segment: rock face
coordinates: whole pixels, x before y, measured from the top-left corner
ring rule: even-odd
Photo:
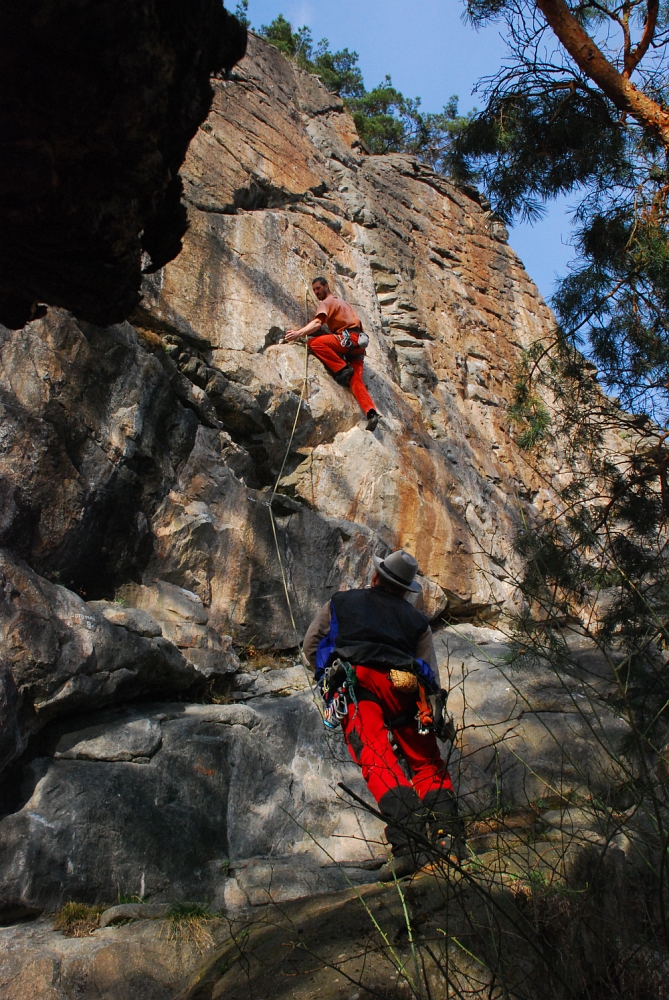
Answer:
[[[0,718],[0,769],[24,750],[29,736],[55,716],[90,709],[140,696],[150,692],[186,690],[201,676],[172,643],[163,639],[159,627],[151,636],[119,623],[114,625],[71,591],[40,578],[24,564],[0,549],[0,640],[4,660],[2,677],[2,714]]]
[[[559,675],[547,666],[534,664],[527,670],[505,665],[510,645],[500,630],[465,624],[442,630],[436,636],[435,646],[440,663],[442,683],[450,690],[448,705],[460,734],[451,764],[466,811],[478,814],[501,806],[508,809],[537,808],[536,802],[586,800],[593,794],[606,797],[607,789],[624,786],[626,776],[620,764],[622,743],[629,735],[629,727],[614,711],[615,682],[609,664],[587,640],[571,637],[570,650],[575,666],[570,675]],[[590,827],[590,819],[581,816],[579,826]]]
[[[321,867],[324,858],[358,862],[381,849],[381,823],[337,799],[339,779],[365,795],[362,779],[338,737],[327,739],[300,666],[254,669],[251,648],[295,649],[312,615],[337,589],[367,585],[376,555],[402,544],[417,556],[423,578],[422,607],[431,618],[511,605],[520,564],[512,543],[519,517],[536,518],[550,499],[510,436],[506,415],[511,372],[522,348],[547,331],[551,318],[482,198],[433,174],[410,156],[364,156],[342,102],[255,37],[234,81],[217,81],[211,114],[191,144],[183,169],[190,225],[180,257],[146,280],[141,304],[130,321],[103,328],[55,308],[15,335],[0,331],[0,767],[11,765],[0,788],[0,909],[6,920],[54,909],[67,899],[112,903],[120,892],[162,901],[200,899],[233,913],[263,902],[270,882],[282,899],[340,888],[342,875]],[[585,784],[618,782],[594,744],[617,746],[624,731],[610,711],[572,711],[582,692],[578,675],[560,683],[540,670],[520,682],[495,666],[505,652],[502,634],[471,629],[440,639],[441,666],[454,688],[450,706],[464,727],[460,749],[450,760],[463,799],[477,807],[540,808],[545,783],[569,798]],[[279,344],[286,327],[301,325],[310,315],[309,287],[319,273],[360,312],[370,341],[364,376],[383,418],[374,434],[366,431],[356,403],[301,346]],[[250,657],[242,674],[234,642]],[[546,737],[547,712],[557,738]]]
[[[359,882],[376,877],[355,868],[355,863],[382,854],[382,823],[350,802],[337,788],[340,780],[369,801],[358,767],[353,766],[340,734],[326,735],[301,666],[239,675],[236,705],[163,704],[117,708],[56,722],[43,731],[21,771],[19,795],[0,822],[0,878],[4,916],[55,909],[68,899],[110,903],[119,891],[156,902],[189,899],[205,900],[216,909],[234,914],[270,900],[278,901],[345,888],[346,877]],[[605,665],[583,648],[583,674],[564,681],[545,669],[533,671],[530,681],[503,669],[504,636],[496,630],[466,626],[439,632],[437,645],[442,675],[452,689],[450,705],[460,732],[456,751],[444,746],[465,812],[535,810],[537,827],[564,837],[565,813],[553,805],[593,791],[605,799],[606,790],[625,783],[612,764],[627,729],[605,705]],[[603,844],[597,813],[580,808],[566,817],[579,831],[570,838]],[[354,866],[344,874],[327,866],[335,859]],[[593,702],[593,676],[600,672],[599,698]]]
[[[2,55],[0,62],[0,130],[4,138],[0,177],[0,216],[3,235],[0,288],[0,321],[14,328],[26,324],[40,302],[64,307],[95,323],[122,322],[137,302],[143,249],[157,268],[179,252],[186,221],[180,201],[181,182],[177,174],[192,135],[206,115],[211,102],[210,73],[230,69],[245,52],[246,30],[214,0],[174,0],[130,2],[123,0],[68,0],[54,4],[38,0],[4,4],[0,16]]]
[[[316,606],[299,573],[312,547],[304,523],[310,509],[324,526],[334,519],[362,525],[380,545],[410,547],[425,574],[448,594],[452,608],[508,601],[512,594],[511,578],[518,568],[511,550],[519,503],[541,497],[541,487],[509,436],[505,413],[511,371],[520,349],[544,331],[551,318],[497,223],[475,192],[462,192],[408,156],[364,157],[339,99],[325,91],[315,78],[294,69],[273,49],[254,37],[235,84],[218,83],[211,115],[192,143],[183,170],[191,224],[184,253],[147,283],[142,309],[145,325],[162,335],[181,371],[206,393],[237,448],[233,467],[248,486],[270,486],[279,474],[298,403],[301,407],[292,448],[278,489],[299,501],[300,509],[283,508],[279,537],[301,629]],[[243,567],[262,561],[263,595],[272,611],[258,628],[257,592],[250,580],[238,579],[233,604],[227,583],[241,562],[237,544],[229,544],[230,508],[195,463],[183,469],[177,486],[154,516],[157,543],[149,572],[194,589],[233,630],[253,625],[263,640],[287,645],[292,635],[275,570],[267,569],[267,511],[239,496],[234,517],[236,539],[244,539]],[[375,434],[364,431],[355,399],[331,379],[317,360],[310,358],[306,394],[299,404],[305,366],[304,347],[274,343],[286,328],[304,323],[311,313],[310,281],[321,272],[359,312],[371,339],[365,368],[367,383],[383,417]],[[209,537],[205,547],[194,541],[206,519]]]
[[[161,580],[150,586],[127,584],[119,590],[119,600],[132,606],[128,608],[107,602],[89,602],[89,606],[98,608],[108,621],[121,625],[141,635],[161,635],[180,649],[188,662],[194,665],[203,676],[211,678],[237,672],[240,668],[239,660],[233,650],[231,637],[220,634],[208,624],[208,616],[199,596]]]
[[[15,808],[0,822],[0,878],[4,919],[45,908],[53,910],[70,898],[102,903],[115,899],[118,890],[153,900],[207,899],[218,909],[235,909],[266,887],[267,869],[242,871],[239,884],[228,868],[243,860],[271,855],[280,869],[282,855],[308,856],[317,873],[324,859],[321,847],[339,860],[377,854],[382,825],[372,817],[360,816],[338,798],[336,784],[341,779],[364,795],[362,779],[339,740],[329,747],[320,716],[308,694],[285,698],[262,697],[241,705],[171,704],[110,710],[56,723],[43,733],[20,777],[22,808]],[[284,892],[295,895],[295,867],[293,863]],[[361,845],[359,836],[367,836],[374,847]]]
[[[32,323],[21,333],[4,332],[0,339],[0,402],[2,418],[0,542],[24,559],[40,574],[51,578],[89,598],[113,596],[115,587],[139,574],[152,545],[148,520],[153,506],[164,496],[192,449],[199,424],[187,383],[164,352],[150,354],[141,346],[136,333],[128,324],[104,330],[77,322],[69,315],[53,309],[45,319]]]
[[[370,576],[372,555],[402,544],[414,552],[431,587],[427,610],[449,609],[496,608],[513,598],[513,579],[520,567],[511,545],[521,505],[529,518],[539,514],[548,496],[509,435],[505,413],[510,374],[521,347],[545,332],[551,316],[504,239],[504,232],[475,192],[459,190],[408,156],[364,157],[341,101],[259,39],[255,38],[233,81],[217,81],[212,112],[192,142],[183,168],[190,223],[183,254],[145,283],[143,302],[131,325],[97,328],[56,310],[3,340],[0,380],[4,416],[0,474],[4,500],[0,540],[41,573],[92,599],[110,599],[121,585],[167,581],[200,597],[214,629],[260,645],[294,646],[316,609],[337,587],[364,585]],[[383,418],[375,434],[364,431],[356,401],[311,357],[305,386],[305,348],[275,343],[285,329],[308,318],[310,278],[322,271],[360,313],[370,337],[365,377]],[[274,534],[267,494],[282,469],[278,495],[273,498]],[[282,569],[296,626],[287,608]]]

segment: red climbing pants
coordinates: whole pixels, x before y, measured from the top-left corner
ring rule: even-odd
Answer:
[[[384,720],[407,714],[413,717],[417,712],[415,696],[401,693],[394,688],[387,673],[362,666],[355,666],[358,685],[376,696],[381,704],[372,701],[360,700],[357,707],[349,703],[347,717],[341,721],[345,739],[352,758],[361,767],[364,779],[377,802],[390,790],[399,787],[412,787],[422,801],[429,792],[453,788],[446,766],[441,757],[434,733],[419,736],[416,721],[398,727],[393,730],[395,739],[411,769],[413,776],[412,780],[408,780],[389,741],[389,730]]]
[[[353,368],[353,374],[350,381],[350,389],[365,414],[370,410],[375,409],[375,405],[364,384],[362,377],[364,358],[364,352],[359,356],[355,356],[351,349],[343,346],[336,334],[323,334],[310,339],[309,346],[311,351],[331,372],[335,373],[341,370],[348,364]],[[358,336],[354,333],[350,333],[351,340],[356,342]],[[353,351],[359,350],[354,346]]]

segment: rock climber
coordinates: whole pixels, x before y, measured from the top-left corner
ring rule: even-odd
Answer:
[[[400,549],[381,559],[374,556],[375,571],[370,588],[338,592],[320,611],[307,630],[303,645],[304,653],[313,667],[326,704],[326,724],[333,728],[333,716],[340,720],[348,750],[362,770],[363,776],[387,823],[386,834],[393,856],[380,870],[381,882],[412,874],[430,860],[425,838],[439,847],[439,854],[461,857],[464,846],[463,825],[458,816],[457,802],[448,770],[440,754],[436,736],[453,739],[453,724],[442,715],[446,692],[441,690],[432,634],[427,618],[406,600],[408,593],[420,592],[421,586],[415,579],[418,563],[410,554]],[[422,843],[413,837],[416,832],[424,838]],[[412,776],[407,777],[402,761]]]
[[[310,338],[308,347],[332,374],[337,383],[350,389],[367,417],[367,430],[374,431],[378,424],[378,414],[373,401],[363,382],[362,375],[365,353],[368,337],[364,333],[360,317],[348,303],[332,294],[326,278],[316,277],[311,284],[319,304],[314,319],[300,329],[286,331],[285,341],[290,342],[306,336]],[[327,327],[330,333],[320,332],[323,326]]]

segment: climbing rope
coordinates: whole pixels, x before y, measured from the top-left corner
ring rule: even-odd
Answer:
[[[313,681],[302,658],[301,643],[293,611],[286,574],[280,548],[275,517],[273,511],[273,504],[277,495],[279,484],[283,476],[287,460],[291,450],[302,405],[306,397],[308,385],[308,369],[309,347],[307,339],[305,337],[304,372],[302,385],[291,432],[285,454],[268,503],[268,507],[272,531],[285,598],[293,631],[296,646],[300,649],[300,662],[304,670],[314,701],[320,709],[318,701],[315,696],[315,689]],[[305,312],[308,317],[308,291],[305,291]]]
[[[309,351],[308,342],[305,341],[305,358],[303,382],[288,444],[278,475],[276,479],[268,505],[269,513],[285,597],[295,638],[295,645],[299,647],[300,641],[294,616],[284,567],[279,545],[275,519],[273,511],[273,504],[277,495],[278,487],[283,475],[285,467],[292,445],[303,402],[305,398],[308,382],[308,359]]]

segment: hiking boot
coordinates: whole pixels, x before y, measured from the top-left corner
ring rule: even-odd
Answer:
[[[373,431],[378,427],[379,415],[374,409],[370,409],[367,413],[367,421],[366,430]]]
[[[445,860],[447,859],[456,864],[463,862],[469,858],[469,853],[466,842],[462,837],[447,835],[439,837],[434,841],[434,846],[438,852],[435,856],[437,860]]]
[[[333,374],[333,378],[338,384],[348,388],[350,387],[350,382],[351,378],[354,373],[354,369],[348,363],[344,368]]]
[[[412,852],[392,858],[379,869],[378,878],[379,882],[392,882],[412,875],[424,866],[429,863],[429,858],[423,854],[415,854]]]
[[[451,789],[439,789],[427,793],[423,799],[423,805],[426,811],[426,830],[428,838],[432,841],[440,857],[449,859],[457,863],[468,858],[464,824],[458,813],[457,799]]]

